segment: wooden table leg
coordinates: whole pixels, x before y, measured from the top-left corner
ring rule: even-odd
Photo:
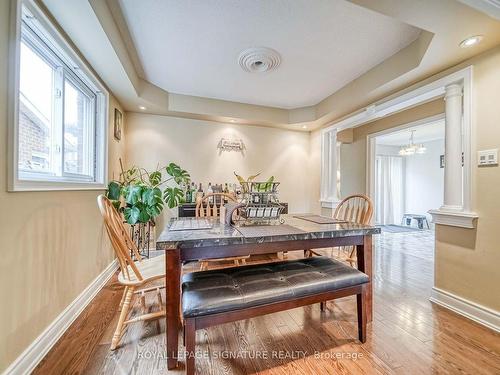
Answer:
[[[357,259],[358,269],[368,275],[370,280],[368,285],[366,294],[367,310],[367,321],[370,322],[372,321],[373,313],[373,274],[372,251],[372,237],[373,236],[369,235],[364,236],[364,241],[363,245],[357,245],[356,249],[357,253]]]
[[[180,288],[181,266],[179,249],[170,249],[166,251],[166,335],[167,357],[167,366],[169,370],[176,368],[178,364],[178,345],[179,331],[181,327],[180,316]]]

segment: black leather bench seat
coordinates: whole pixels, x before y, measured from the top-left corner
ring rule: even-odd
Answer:
[[[369,281],[368,276],[360,271],[333,259],[325,257],[314,257],[305,259],[285,261],[267,264],[260,264],[189,273],[183,276],[182,285],[182,307],[184,317],[188,318],[242,309],[327,292],[362,284]]]

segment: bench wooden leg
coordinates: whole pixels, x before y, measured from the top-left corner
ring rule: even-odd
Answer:
[[[185,324],[184,331],[185,341],[186,371],[186,375],[195,375],[195,342],[196,334],[195,323],[195,319],[186,319]]]
[[[359,339],[362,343],[366,342],[367,318],[367,314],[366,291],[366,285],[363,285],[362,289],[362,293],[357,294],[357,309],[358,329],[358,333]]]
[[[320,302],[320,309],[321,311],[325,311],[326,309],[326,301],[322,301],[324,302]]]

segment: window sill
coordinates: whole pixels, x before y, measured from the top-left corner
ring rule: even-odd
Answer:
[[[26,192],[31,191],[31,192],[54,191],[81,191],[90,190],[101,191],[106,189],[108,187],[102,183],[76,182],[60,181],[56,182],[44,181],[17,181],[9,187],[8,192]]]
[[[477,214],[473,212],[455,211],[447,211],[438,209],[428,211],[432,216],[433,223],[443,225],[458,227],[466,228],[471,229],[476,227],[476,223],[478,218]]]

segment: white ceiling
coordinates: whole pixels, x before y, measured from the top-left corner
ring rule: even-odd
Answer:
[[[414,143],[423,143],[441,139],[444,139],[445,135],[445,124],[443,120],[433,123],[410,128],[380,136],[376,138],[376,143],[381,145],[394,146],[402,146],[408,144],[411,133],[411,130],[415,130],[414,137]]]
[[[122,11],[145,73],[145,79],[169,92],[284,108],[293,108],[314,105],[406,46],[418,37],[420,29],[405,24],[393,19],[343,0],[193,0],[189,1],[167,0],[119,0]],[[238,54],[247,47],[270,47],[281,53],[282,63],[276,71],[260,74],[244,72],[238,64]]]

